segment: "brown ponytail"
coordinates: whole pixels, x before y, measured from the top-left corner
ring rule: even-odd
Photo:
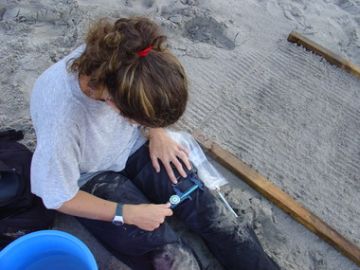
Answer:
[[[167,49],[166,38],[155,23],[145,17],[131,17],[129,18],[122,18],[113,23],[106,19],[101,19],[89,31],[86,38],[86,48],[80,57],[74,60],[70,66],[70,70],[79,74],[90,76],[90,83],[92,87],[105,87],[109,92],[122,115],[147,127],[165,127],[177,121],[185,110],[188,96],[188,84],[185,72],[182,66],[175,56]],[[144,58],[136,53],[152,45],[151,51]]]

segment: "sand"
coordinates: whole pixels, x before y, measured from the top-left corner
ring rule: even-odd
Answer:
[[[82,43],[82,37],[89,23],[97,18],[105,16],[147,15],[161,24],[169,36],[171,48],[184,64],[190,79],[191,93],[188,109],[177,127],[188,131],[201,130],[214,140],[252,166],[351,240],[360,246],[360,199],[359,195],[360,187],[360,81],[299,47],[286,41],[289,32],[295,30],[360,65],[360,1],[322,0],[317,1],[297,0],[200,1],[196,0],[167,1],[67,0],[43,1],[0,1],[0,36],[2,47],[0,54],[1,81],[0,102],[0,126],[21,129],[26,133],[24,143],[33,149],[36,143],[28,109],[32,86],[36,78],[48,67]],[[222,189],[242,220],[251,223],[268,253],[285,269],[329,269],[354,270],[359,268],[235,177],[214,163],[232,184]],[[102,269],[127,269],[108,253],[71,217],[59,216],[56,227],[72,232],[86,242],[94,252]],[[175,223],[180,233],[193,242],[208,269],[221,269],[198,239]]]

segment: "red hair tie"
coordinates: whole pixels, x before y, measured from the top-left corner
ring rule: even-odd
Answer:
[[[147,56],[150,51],[151,51],[153,47],[151,45],[146,48],[142,50],[137,52],[137,54],[139,57],[143,57]]]

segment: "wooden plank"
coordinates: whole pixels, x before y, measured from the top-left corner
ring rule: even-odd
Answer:
[[[195,139],[199,142],[206,152],[209,152],[214,159],[227,168],[242,179],[249,185],[261,194],[310,230],[333,246],[339,251],[358,265],[360,266],[360,249],[354,244],[341,235],[318,217],[296,201],[290,196],[246,164],[240,160],[235,156],[207,138],[199,132],[195,132],[193,135]]]
[[[290,42],[295,43],[304,47],[308,50],[312,51],[314,53],[323,57],[330,63],[337,66],[354,75],[360,78],[360,67],[354,64],[350,61],[342,57],[337,55],[331,51],[320,45],[314,42],[300,34],[294,31],[292,31],[289,35],[287,40]]]

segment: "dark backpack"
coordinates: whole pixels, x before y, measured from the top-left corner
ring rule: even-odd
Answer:
[[[25,234],[38,230],[51,228],[54,220],[55,212],[51,210],[47,210],[43,204],[40,198],[31,193],[30,184],[30,169],[32,154],[30,150],[16,141],[23,139],[23,135],[22,131],[8,130],[0,132],[0,249],[17,238]]]

